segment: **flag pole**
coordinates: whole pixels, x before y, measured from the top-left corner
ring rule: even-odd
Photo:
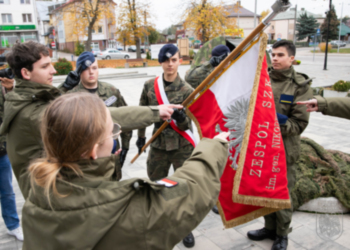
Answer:
[[[273,12],[268,15],[240,44],[226,57],[226,59],[221,62],[209,75],[187,98],[182,104],[185,107],[195,98],[197,94],[203,90],[211,80],[223,70],[227,64],[239,55],[259,34],[261,32],[267,27],[272,19],[277,15],[282,12],[286,11],[291,5],[289,0],[277,0],[272,7]],[[143,147],[141,150],[141,154],[160,133],[167,127],[169,123],[166,120],[163,124]],[[139,153],[132,159],[131,163],[134,163],[139,156]]]

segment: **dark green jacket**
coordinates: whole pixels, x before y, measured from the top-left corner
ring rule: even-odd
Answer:
[[[182,147],[190,144],[191,143],[175,131],[168,124],[168,127],[162,131],[162,132],[151,144],[152,147],[168,151],[176,150]],[[193,91],[190,85],[181,79],[178,74],[174,82],[168,86],[164,85],[164,89],[170,104],[181,104]],[[147,81],[144,85],[141,96],[139,106],[159,105],[155,93],[154,86],[154,82],[155,78],[154,78]],[[185,121],[177,124],[180,130],[184,131],[188,129],[192,130],[191,122],[190,118],[187,117]],[[146,128],[142,128],[144,129],[139,129],[138,134],[139,137],[144,137],[145,135]],[[157,130],[156,125],[152,133],[154,134]]]
[[[194,89],[198,87],[210,74],[215,68],[209,62],[206,62],[202,65],[192,69],[190,69],[186,72],[185,81],[191,85]]]
[[[1,125],[3,120],[4,114],[4,110],[5,96],[7,91],[6,90],[3,86],[2,88],[0,88],[1,93],[0,94],[0,125]],[[2,135],[1,137],[0,135],[0,156],[7,154],[6,149],[6,135]]]
[[[304,131],[308,124],[309,120],[309,114],[306,110],[306,107],[302,105],[297,105],[297,102],[312,98],[312,91],[310,87],[310,83],[311,81],[308,76],[300,73],[297,73],[292,66],[289,70],[275,70],[271,68],[269,71],[276,109],[278,113],[288,116],[288,119],[285,125],[280,125],[282,135],[286,153],[287,161],[289,163],[293,163],[299,158],[300,152],[300,134]]]
[[[322,112],[325,116],[326,115],[334,116],[342,118],[350,119],[350,99],[349,97],[337,98],[325,98],[318,96],[313,97],[316,98],[318,102],[318,112]]]
[[[23,208],[22,221],[25,241],[22,249],[48,249],[52,250],[71,249],[109,249],[128,250],[135,249],[164,250],[171,249],[199,224],[216,202],[220,188],[220,178],[226,163],[228,155],[228,144],[218,139],[203,139],[194,150],[192,156],[169,179],[179,182],[177,186],[166,188],[147,179],[134,178],[118,182],[109,181],[113,171],[114,157],[101,158],[94,161],[81,161],[79,165],[85,175],[80,179],[71,172],[64,172],[65,179],[57,181],[58,192],[68,195],[65,197],[51,196],[52,210],[41,188],[36,187],[30,193]]]
[[[40,126],[43,112],[51,101],[61,95],[61,92],[53,86],[49,85],[36,83],[21,79],[16,79],[16,85],[13,91],[6,94],[5,111],[5,115],[0,130],[1,135],[7,135],[7,152],[15,175],[24,198],[26,199],[30,188],[27,170],[31,160],[42,157],[43,147],[40,131]],[[152,123],[160,121],[159,113],[156,107],[129,107],[115,108],[109,108],[114,121],[119,123],[125,132],[151,125]]]
[[[127,106],[127,104],[120,92],[117,88],[110,84],[103,82],[98,81],[98,86],[96,94],[106,103],[106,106],[111,107],[120,107]],[[120,134],[121,140],[121,144],[123,149],[129,149],[130,141],[132,134],[131,132],[124,132]],[[78,85],[68,92],[69,93],[79,92],[83,91],[88,92],[88,90],[82,85],[81,81]],[[116,98],[112,100],[111,98],[115,98],[114,97]]]

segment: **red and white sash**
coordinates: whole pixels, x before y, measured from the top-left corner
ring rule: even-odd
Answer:
[[[164,87],[163,81],[163,77],[162,76],[158,76],[155,80],[154,83],[154,87],[157,100],[160,106],[161,105],[166,104],[170,104],[165,92]],[[173,129],[187,140],[195,147],[197,143],[194,135],[192,131],[188,129],[189,130],[184,131],[180,130],[177,125],[175,120],[171,120],[170,125]]]

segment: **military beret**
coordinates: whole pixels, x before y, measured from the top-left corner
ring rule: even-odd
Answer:
[[[175,45],[171,44],[165,44],[161,49],[159,53],[158,58],[159,63],[163,63],[164,62],[168,59],[175,55],[178,51],[178,49]]]
[[[76,63],[76,67],[78,70],[81,65],[80,73],[81,72],[85,70],[95,62],[95,58],[93,54],[90,52],[84,51],[78,58]]]
[[[220,56],[226,53],[230,54],[228,53],[230,53],[230,49],[227,46],[223,45],[217,45],[212,51],[212,53],[211,53],[213,57],[216,56]]]

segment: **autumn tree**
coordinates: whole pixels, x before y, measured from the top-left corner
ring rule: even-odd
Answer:
[[[122,43],[124,47],[124,51],[126,51],[126,46],[128,45],[132,45],[134,40],[129,31],[125,29],[123,29],[119,27],[116,32],[117,34],[117,41]]]
[[[311,36],[315,35],[319,26],[319,25],[316,19],[312,16],[308,16],[306,12],[304,14],[303,12],[297,20],[296,28],[297,34],[297,40],[302,40],[306,38],[308,43],[310,42]]]
[[[214,1],[206,0],[191,0],[188,4],[183,16],[185,29],[194,30],[201,38],[202,44],[210,40],[215,37],[219,36],[224,35],[226,30],[237,30],[236,20],[233,18],[228,18],[229,12],[228,8],[222,2],[218,4],[214,4]]]
[[[148,1],[144,0],[121,0],[118,10],[119,10],[117,20],[117,25],[123,30],[127,31],[132,38],[134,43],[136,47],[137,58],[141,58],[140,42],[142,37],[149,34],[147,27],[151,25],[149,21],[150,15],[150,5]]]
[[[260,15],[261,15],[261,20],[264,20],[267,15],[270,14],[270,10],[268,9],[263,11],[262,11]]]
[[[115,26],[115,17],[114,13],[116,4],[111,0],[72,0],[62,5],[54,10],[53,13],[56,17],[55,21],[60,21],[60,16],[62,21],[64,16],[67,23],[66,27],[71,30],[67,33],[71,34],[76,37],[76,41],[80,42],[81,41],[87,39],[85,43],[85,51],[91,51],[91,46],[92,36],[93,30],[96,30],[99,25],[103,25],[103,21],[106,20],[110,26]],[[107,33],[109,31],[104,31]]]
[[[330,18],[329,34],[328,39],[333,39],[337,40],[338,39],[339,31],[338,27],[340,23],[338,20],[334,6],[334,4],[329,12],[328,10],[327,16],[321,26],[321,32],[323,39],[326,39],[327,37],[328,22],[328,18]]]
[[[152,27],[148,27],[149,37],[148,35],[149,43],[152,44],[156,43],[159,37],[159,33],[156,29]]]

